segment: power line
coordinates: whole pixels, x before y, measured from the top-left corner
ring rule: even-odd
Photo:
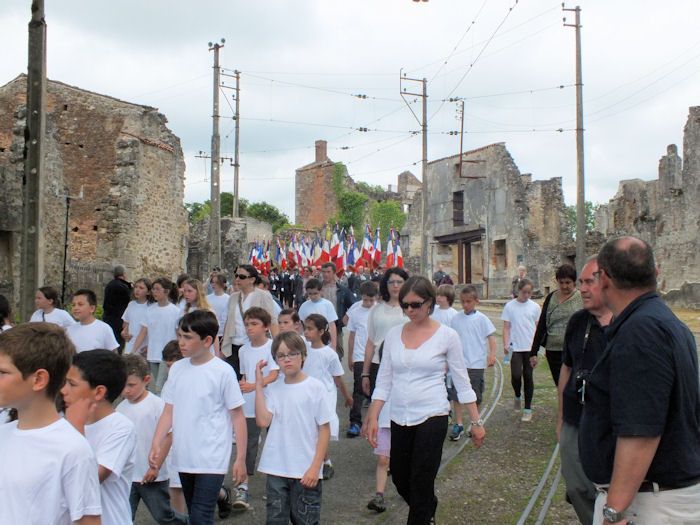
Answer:
[[[575,84],[559,84],[561,85],[544,88],[537,88],[506,92],[483,95],[478,95],[466,97],[458,97],[457,99],[466,101],[487,98],[524,94],[530,94],[547,91],[556,90],[560,90],[575,86]],[[452,102],[456,100],[455,98],[446,98],[441,100],[441,102]]]

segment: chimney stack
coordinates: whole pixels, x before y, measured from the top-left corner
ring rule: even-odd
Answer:
[[[328,161],[327,152],[327,141],[323,140],[317,140],[315,143],[315,147],[316,153],[315,162],[319,163]]]

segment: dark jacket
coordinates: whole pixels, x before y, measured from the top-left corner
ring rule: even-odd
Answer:
[[[546,347],[547,335],[546,317],[549,303],[556,290],[547,295],[541,309],[541,313],[539,318],[530,353],[530,357],[537,357],[541,345]]]
[[[103,310],[103,321],[109,325],[112,329],[118,342],[122,345],[123,339],[121,338],[122,322],[121,318],[131,299],[131,284],[123,279],[119,278],[115,278],[106,285],[104,293]]]
[[[345,286],[336,281],[336,312],[338,316],[337,328],[339,335],[342,331],[343,323],[343,319],[347,311],[353,303],[357,300],[355,296],[348,287]]]

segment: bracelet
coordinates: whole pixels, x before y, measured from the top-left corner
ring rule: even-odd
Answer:
[[[370,374],[363,374],[365,373],[361,374],[361,378],[370,378]]]
[[[472,426],[479,426],[483,427],[484,426],[484,422],[483,419],[480,418],[479,420],[470,422]]]

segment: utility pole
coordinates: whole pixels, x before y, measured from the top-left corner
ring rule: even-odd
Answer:
[[[211,187],[210,206],[211,210],[209,235],[210,245],[210,259],[209,263],[210,267],[217,266],[221,266],[221,229],[220,220],[221,216],[220,209],[220,163],[218,160],[220,156],[219,113],[219,91],[220,81],[219,50],[225,45],[225,39],[221,38],[221,43],[208,44],[210,51],[214,51],[213,82],[213,127],[211,143],[211,156],[213,160],[211,163],[211,179],[210,183]]]
[[[34,309],[33,298],[36,290],[41,284],[44,272],[43,229],[43,209],[42,186],[44,161],[43,156],[43,143],[45,131],[46,61],[46,26],[43,0],[32,0],[31,10],[32,16],[28,26],[28,53],[25,149],[23,196],[23,223],[21,243],[20,310],[20,320],[28,321]]]
[[[411,112],[421,126],[422,134],[422,191],[421,214],[422,233],[421,254],[420,271],[421,275],[428,276],[428,242],[427,211],[428,207],[427,196],[428,191],[427,178],[427,78],[418,79],[406,77],[406,75],[400,73],[400,95],[409,108]],[[404,96],[407,95],[422,97],[422,120],[417,116]],[[403,81],[412,82],[418,82],[422,83],[422,93],[416,93],[408,92],[406,88],[403,88]]]
[[[235,103],[235,114],[233,117],[235,128],[235,147],[233,164],[234,168],[234,180],[233,203],[232,215],[234,218],[240,216],[239,211],[239,149],[240,97],[240,71],[234,69],[234,76],[223,72],[221,76],[235,78],[236,82],[235,89],[225,85],[220,86],[223,88],[230,89],[234,89],[235,93],[234,97]]]
[[[577,154],[577,195],[576,210],[577,214],[576,235],[576,266],[580,274],[584,263],[586,231],[584,176],[584,140],[582,86],[581,41],[580,28],[581,30],[580,15],[581,8],[577,6],[573,9],[564,7],[562,2],[563,11],[575,11],[575,24],[566,24],[566,18],[564,18],[564,27],[575,27],[576,37],[576,132]]]

